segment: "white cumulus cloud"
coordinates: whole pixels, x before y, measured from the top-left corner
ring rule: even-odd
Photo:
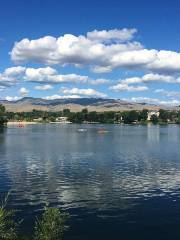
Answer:
[[[72,95],[76,94],[87,96],[101,97],[103,98],[108,96],[106,94],[90,88],[84,89],[74,88],[68,89],[70,88],[61,88],[60,91],[61,92],[64,94],[74,94]]]
[[[106,30],[99,31],[97,30],[92,31],[87,33],[87,38],[94,41],[100,41],[116,40],[122,42],[131,40],[134,36],[134,34],[138,31],[135,29],[131,29],[123,28],[125,29],[120,29]]]
[[[44,85],[39,85],[34,87],[35,90],[38,90],[45,91],[53,89],[53,86],[52,86],[48,84]]]
[[[134,77],[128,78],[121,80],[122,83],[127,84],[145,83],[156,82],[161,82],[174,83],[178,83],[179,81],[178,77],[177,79],[172,76],[166,75],[157,74],[149,73],[151,74],[147,74],[141,77]]]
[[[15,96],[7,96],[6,95],[5,100],[10,101],[16,101],[20,99],[21,99],[21,97]]]
[[[15,67],[13,67],[5,69],[3,73],[0,73],[0,86],[11,86],[20,82],[34,82],[42,84],[47,83],[55,84],[66,83],[73,83],[92,84],[92,85],[109,84],[111,80],[100,78],[94,79],[88,76],[84,75],[79,75],[74,73],[64,74],[59,74],[57,70],[49,66],[41,68],[27,68],[19,66]]]
[[[75,74],[74,73],[68,74],[60,74],[53,68],[49,67],[45,67],[43,68],[27,68],[25,72],[24,79],[24,80],[33,82],[58,84],[59,83],[75,83],[90,84],[94,85],[105,84],[109,83],[109,80],[107,79],[93,79],[87,76]]]
[[[19,90],[20,95],[22,96],[26,96],[29,92],[29,90],[27,88],[23,87],[22,86]]]
[[[130,101],[140,103],[144,103],[157,105],[176,106],[180,105],[180,101],[176,99],[164,100],[155,98],[143,97],[133,97],[130,99],[125,99],[123,100]]]
[[[66,34],[57,38],[51,36],[47,36],[37,39],[31,40],[27,38],[23,39],[15,44],[10,54],[12,60],[18,63],[35,62],[53,65],[56,64],[63,66],[69,65],[73,65],[76,67],[89,66],[92,71],[97,72],[109,72],[116,68],[134,69],[141,70],[148,70],[163,74],[176,73],[180,73],[180,53],[175,51],[165,50],[148,49],[142,46],[142,44],[133,40],[136,29],[113,29],[109,30],[96,30],[89,32],[85,35],[76,36],[71,34]]]
[[[144,91],[148,90],[148,87],[144,86],[134,86],[122,83],[120,83],[116,85],[110,87],[110,89],[115,91],[118,92],[122,91],[133,92],[137,92]]]
[[[165,95],[168,97],[175,98],[176,97],[180,97],[180,91],[173,91],[162,89],[156,89],[155,92],[156,93],[160,94]]]
[[[25,71],[25,67],[19,66],[15,67],[12,67],[5,69],[3,73],[0,73],[0,86],[10,86],[16,83],[21,80],[22,76],[23,76]]]
[[[68,95],[64,96],[56,94],[54,95],[43,97],[44,99],[49,100],[63,99],[74,98],[82,98],[78,95]]]

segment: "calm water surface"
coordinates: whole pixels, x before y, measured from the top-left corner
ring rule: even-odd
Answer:
[[[66,240],[97,240],[101,239],[126,240],[180,240],[180,126],[175,125],[163,126],[134,126],[104,125],[108,132],[100,135],[97,130],[103,125],[74,125],[46,124],[48,125],[33,125],[20,128],[10,126],[4,130],[0,129],[0,200],[8,190],[12,190],[9,206],[18,210],[18,217],[24,217],[24,227],[23,231],[31,233],[34,217],[40,213],[47,201],[53,206],[59,206],[62,210],[70,213],[70,230],[66,235]],[[78,131],[79,128],[86,128],[88,131]]]

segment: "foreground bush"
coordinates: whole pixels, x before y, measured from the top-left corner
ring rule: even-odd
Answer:
[[[67,230],[66,222],[68,218],[68,214],[61,213],[59,209],[55,208],[45,207],[44,212],[41,217],[37,219],[35,226],[35,231],[34,235],[31,239],[27,236],[19,236],[18,232],[19,226],[20,225],[22,221],[17,223],[14,220],[15,212],[6,210],[7,201],[8,197],[6,197],[5,201],[1,204],[0,209],[0,240],[32,240],[62,240],[64,235],[65,230]]]
[[[67,231],[67,227],[65,224],[68,217],[68,215],[66,214],[62,214],[59,209],[55,208],[50,208],[46,207],[41,219],[39,220],[37,220],[35,230],[35,240],[59,240],[63,239],[63,236],[66,229]]]
[[[14,211],[10,211],[6,210],[7,201],[8,199],[8,195],[5,199],[5,201],[1,204],[0,209],[0,239],[5,240],[14,240],[18,239],[17,234],[17,229],[19,224],[16,224],[14,220],[13,220],[15,212]]]

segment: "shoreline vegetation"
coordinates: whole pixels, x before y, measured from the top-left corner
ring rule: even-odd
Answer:
[[[15,220],[16,211],[14,210],[7,210],[7,204],[9,196],[9,194],[7,194],[4,201],[1,203],[0,208],[0,239],[5,240],[60,240],[64,239],[64,233],[68,230],[68,226],[66,224],[69,217],[69,214],[65,213],[62,213],[59,209],[54,207],[50,207],[46,204],[42,213],[40,217],[36,218],[34,225],[33,230],[32,236],[24,236],[24,234],[20,233],[21,227],[23,223],[23,220],[18,221],[17,219]]]
[[[120,112],[109,111],[103,112],[98,112],[94,111],[89,113],[87,109],[84,109],[80,112],[72,112],[68,109],[64,109],[63,111],[57,112],[50,112],[35,110],[31,112],[7,112],[4,106],[0,104],[0,126],[5,125],[25,125],[43,123],[66,123],[89,124],[146,124],[150,123],[157,124],[180,124],[180,111],[174,111],[166,110],[162,109],[154,111],[150,111],[146,109],[144,109],[141,111],[132,110]]]

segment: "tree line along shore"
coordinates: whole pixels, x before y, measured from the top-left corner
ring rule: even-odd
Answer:
[[[120,112],[111,111],[101,112],[92,111],[90,112],[86,109],[84,109],[80,112],[72,112],[68,109],[64,109],[63,111],[55,112],[48,112],[44,111],[34,110],[30,112],[7,112],[4,106],[0,104],[0,125],[6,124],[7,122],[14,123],[22,122],[31,123],[46,123],[51,122],[51,123],[55,122],[66,123],[91,123],[114,124],[122,123],[127,124],[131,124],[146,123],[151,122],[155,124],[159,123],[160,124],[164,124],[171,123],[180,124],[180,111],[172,110],[166,110],[162,109],[149,111],[151,110],[143,109],[142,111],[132,110]]]

